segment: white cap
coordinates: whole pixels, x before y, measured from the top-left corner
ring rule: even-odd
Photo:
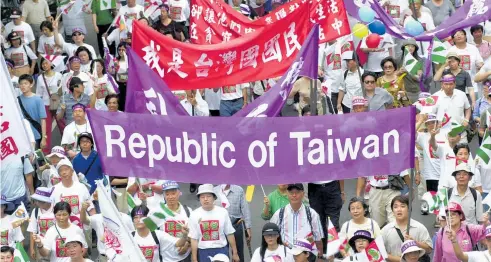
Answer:
[[[213,261],[219,262],[217,261],[224,262],[230,262],[230,260],[228,256],[224,254],[220,254],[222,253],[218,254],[217,254],[213,257],[209,256],[211,262],[215,262]]]
[[[61,160],[60,160],[56,168],[58,172],[58,170],[59,170],[61,166],[68,166],[73,169],[73,165],[72,164],[68,159],[64,158]]]
[[[198,189],[197,196],[204,193],[208,193],[212,194],[216,197],[214,190],[213,190],[214,188],[212,184],[201,184]]]
[[[66,156],[66,154],[64,148],[60,146],[56,146],[51,149],[51,153],[45,156],[48,158],[49,158],[55,155],[61,158],[65,158]]]
[[[50,203],[52,202],[50,198],[54,188],[53,186],[50,190],[46,187],[38,187],[37,189],[36,187],[35,193],[30,197],[33,199],[41,202]]]
[[[298,255],[303,252],[312,252],[313,248],[312,244],[307,240],[303,239],[296,239],[293,244],[293,248],[290,250],[288,252],[295,256]]]
[[[78,234],[71,234],[70,236],[69,234],[65,240],[65,245],[71,242],[79,242],[81,243],[83,247],[87,247],[87,243],[85,239],[82,235]]]

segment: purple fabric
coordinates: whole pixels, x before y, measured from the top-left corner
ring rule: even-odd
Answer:
[[[172,92],[167,85],[158,74],[151,69],[132,49],[128,47],[127,50],[129,74],[128,74],[126,103],[125,108],[125,112],[138,113],[148,113],[173,116],[187,116],[189,115],[183,107],[178,99]]]
[[[235,114],[234,117],[261,117],[259,116],[273,117],[277,116],[281,111],[286,101],[296,79],[296,75],[303,76],[316,80],[318,76],[318,42],[319,26],[316,24],[309,34],[297,56],[295,61],[276,84],[272,88],[257,99],[252,102],[247,106]]]
[[[431,41],[435,36],[439,39],[443,39],[450,36],[455,30],[466,28],[487,20],[491,17],[491,0],[475,0],[473,1],[467,1],[450,17],[433,30],[425,33],[414,38],[419,41]],[[375,11],[377,18],[383,22],[386,26],[386,31],[394,37],[402,39],[413,38],[409,34],[407,34],[404,28],[394,21],[394,20],[384,9],[379,3],[372,0],[360,0],[364,5],[367,1],[371,8]],[[354,1],[356,0],[345,0],[345,6],[349,15],[359,20],[358,12],[359,6]]]
[[[113,59],[113,57],[110,53],[108,48],[106,47],[104,47],[104,54],[105,52],[104,58],[104,62],[106,70],[109,69],[110,63]],[[107,74],[108,79],[111,84],[114,88],[116,93],[119,94],[120,92],[118,86],[115,81],[112,75],[111,74]]]
[[[414,166],[415,139],[414,135],[415,119],[415,106],[384,111],[327,116],[301,117],[248,118],[232,117],[226,118],[179,116],[171,115],[167,116],[110,112],[89,110],[88,115],[101,160],[108,175],[129,176],[136,174],[141,177],[169,180],[180,182],[247,185],[254,184],[287,184],[292,183],[348,179],[383,174],[396,174]]]
[[[51,196],[52,190],[51,192],[47,192],[40,190],[36,189],[35,194],[46,197],[50,198],[49,197]]]

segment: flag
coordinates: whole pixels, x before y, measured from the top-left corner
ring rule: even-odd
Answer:
[[[318,40],[319,26],[315,24],[313,28],[310,32],[303,44],[301,49],[297,55],[295,60],[290,66],[277,83],[267,92],[246,106],[234,115],[234,117],[276,117],[281,111],[298,76],[304,76],[316,80],[318,77]],[[249,127],[245,126],[251,122],[249,121],[244,121],[244,126],[239,126],[245,130]]]
[[[342,59],[349,59],[353,57],[353,53],[355,49],[354,46],[353,36],[351,34],[342,37],[336,41],[335,46],[334,53],[336,54],[340,54]]]
[[[385,248],[383,240],[381,236],[379,236],[373,241],[369,244],[362,254],[367,257],[368,261],[373,262],[380,262],[385,261],[388,257],[388,255]]]
[[[116,7],[116,1],[114,0],[100,0],[100,10],[102,10],[115,9]]]
[[[444,113],[441,123],[442,124],[441,127],[443,128],[447,128],[447,124],[450,123],[450,116],[448,114]]]
[[[159,0],[145,0],[144,3],[144,16],[148,18],[153,16],[152,15],[156,12],[158,12],[160,16],[160,10],[158,8],[161,3],[163,3]]]
[[[158,73],[152,70],[149,66],[145,64],[144,60],[140,57],[130,48],[127,49],[129,75],[128,73],[127,90],[127,94],[134,94],[126,97],[126,101],[125,112],[134,113],[147,113],[174,116],[189,116],[188,112],[187,112]]]
[[[255,186],[253,185],[249,185],[248,187],[247,185],[246,192],[246,201],[250,203],[252,201],[255,188]]]
[[[117,71],[115,67],[115,59],[110,53],[106,39],[104,37],[102,38],[104,53],[104,64],[106,69],[115,72]],[[120,93],[118,84],[116,82],[113,76],[111,75],[114,75],[109,73],[107,74],[106,74],[108,79],[110,83],[113,87],[116,93],[118,94]]]
[[[24,156],[31,152],[31,145],[24,125],[23,118],[16,96],[14,93],[14,88],[12,84],[12,80],[9,73],[2,53],[0,56],[0,83],[2,83],[0,86],[0,129],[1,133],[0,144],[0,161],[3,166],[8,166],[9,163],[20,160]]]
[[[160,210],[156,209],[153,209],[149,215],[145,218],[143,220],[144,223],[150,231],[154,231],[160,227],[162,227],[168,219],[175,217],[175,216],[174,212],[167,207],[164,203],[160,203]]]
[[[132,194],[127,194],[127,199],[128,209],[130,213],[131,211],[131,210],[137,206],[141,205],[142,203],[142,202],[137,196],[136,198],[131,195]]]
[[[433,47],[431,51],[431,58],[432,62],[439,64],[444,64],[446,61],[446,57],[448,53],[448,49],[446,44],[442,42],[437,38],[434,38],[433,43]]]
[[[437,192],[431,191],[427,191],[429,192],[424,193],[422,197],[422,200],[426,202],[428,206],[428,211],[436,214],[440,207],[440,201]]]
[[[17,209],[12,213],[12,217],[11,222],[13,228],[15,228],[21,226],[23,222],[29,219],[29,217],[28,212],[23,202],[21,202],[21,203]]]
[[[51,54],[51,55],[44,54],[42,55],[46,60],[50,61],[54,68],[53,70],[57,72],[62,72],[66,69],[64,61],[65,61],[66,56],[59,55],[55,55]]]
[[[119,28],[120,31],[122,31],[126,29],[126,22],[124,16],[124,15],[119,14],[113,21],[111,25],[112,27],[116,27]]]
[[[428,96],[430,97],[422,98],[418,100],[421,105],[425,107],[429,106],[433,106],[436,105],[437,102],[439,97],[437,96]]]
[[[404,60],[403,65],[407,72],[413,75],[416,75],[418,71],[422,69],[422,63],[412,56],[413,55],[408,52],[405,52]]]
[[[453,137],[458,135],[465,131],[465,127],[460,124],[451,119],[450,118],[444,126],[442,121],[442,126],[441,130]],[[443,119],[445,120],[448,118],[448,114],[446,118],[445,115]]]
[[[330,219],[331,218],[328,218],[327,239],[327,247],[326,256],[328,257],[333,255],[339,252],[342,242],[338,235],[338,233],[336,229]]]
[[[448,206],[448,193],[447,188],[440,188],[438,192],[438,199],[441,205],[446,206]]]
[[[133,237],[124,224],[120,213],[116,207],[109,193],[104,185],[102,180],[96,180],[98,199],[102,216],[103,216],[104,238],[106,254],[108,261],[124,261],[122,260],[144,262],[146,261],[139,247],[136,243]]]
[[[214,188],[214,192],[217,196],[217,198],[220,202],[220,205],[224,208],[228,208],[230,205],[230,203],[227,197],[224,193],[223,188],[226,185],[220,185],[215,187]]]
[[[482,204],[484,205],[487,205],[491,207],[491,194],[489,194],[482,200]]]
[[[476,152],[476,154],[477,158],[481,159],[486,165],[489,165],[491,157],[491,137],[489,134],[488,130],[486,130],[481,145]]]
[[[342,242],[340,246],[340,250],[342,250],[347,253],[348,253],[351,248],[351,246],[350,246],[347,238],[345,238]]]
[[[16,245],[14,253],[14,257],[13,262],[26,262],[30,261],[30,259],[28,255],[23,246],[23,243],[21,242],[17,242]]]
[[[62,5],[60,5],[59,9],[60,13],[65,14],[63,15],[75,16],[79,14],[82,10],[84,6],[84,1],[82,0],[74,0],[76,1],[71,1],[67,3],[66,2]]]

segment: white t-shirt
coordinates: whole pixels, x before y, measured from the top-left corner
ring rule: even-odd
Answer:
[[[63,52],[67,53],[69,58],[75,55],[75,53],[79,46],[75,44],[71,43],[64,42],[63,45]],[[90,52],[93,58],[97,57],[95,50],[91,45],[84,43],[80,46],[85,46]]]
[[[90,123],[86,119],[86,124],[82,125],[78,125],[73,121],[65,127],[61,141],[61,145],[73,145],[73,149],[75,152],[79,152],[77,141],[78,140],[78,136],[82,133],[87,132],[92,134]]]
[[[188,20],[190,15],[190,5],[188,1],[186,0],[170,0],[168,1],[169,9],[169,15],[172,19],[173,20],[177,22],[184,22]]]
[[[89,216],[87,217],[90,222],[90,227],[96,231],[97,239],[98,239],[97,243],[97,247],[99,254],[106,254],[106,250],[105,246],[103,218],[102,214],[94,214],[96,215]],[[135,231],[134,225],[131,218],[126,214],[120,212],[122,219],[123,224],[129,232],[131,232]]]
[[[23,39],[23,44],[28,44],[35,40],[35,37],[31,27],[28,23],[22,21],[20,25],[15,25],[13,21],[10,22],[5,25],[5,29],[3,33],[4,37],[7,38],[8,34],[9,34],[14,31],[18,33]],[[6,43],[9,47],[10,45],[8,41],[7,40]]]
[[[5,215],[5,217],[0,219],[0,245],[2,246],[6,245],[11,247],[15,247],[15,242],[20,242],[24,240],[24,237],[22,233],[21,227],[12,228],[12,224],[15,220],[13,216],[11,215]]]
[[[385,50],[380,52],[369,52],[368,54],[368,58],[367,62],[364,67],[364,69],[373,72],[382,72],[383,70],[380,65],[381,61],[385,58],[389,56],[390,56],[389,49],[393,45],[393,41],[392,37],[388,34],[385,34],[381,36],[381,40],[378,46],[378,48],[385,48]],[[366,44],[366,36],[362,41],[360,48],[368,48]]]
[[[231,223],[228,211],[221,207],[215,206],[211,211],[207,211],[200,207],[192,212],[189,221],[189,237],[198,241],[198,249],[217,248],[221,248],[227,246],[227,240],[226,236],[234,233],[235,229]]]
[[[50,164],[50,168],[43,171],[41,175],[41,180],[43,184],[44,185],[49,188],[53,187],[61,181],[61,178],[55,166],[51,165]],[[75,182],[79,182],[79,180],[77,176],[73,175],[71,179]]]
[[[70,224],[69,228],[63,229],[57,226],[53,226],[47,231],[45,236],[43,239],[43,244],[46,249],[50,251],[50,260],[48,261],[55,262],[70,262],[71,258],[68,255],[67,249],[62,242],[65,241],[67,237],[72,236],[77,234],[81,236],[85,239],[84,233],[81,228],[73,224]],[[82,247],[88,248],[87,243]]]
[[[167,219],[163,227],[159,228],[168,234],[179,239],[182,235],[182,229],[180,223],[184,224],[188,224],[189,219],[184,208],[185,208],[181,203],[180,205],[179,212],[175,212],[176,216],[172,219]],[[190,255],[191,249],[183,255],[179,255],[177,249],[173,248],[165,252],[165,256],[171,261],[180,261],[184,259]],[[187,207],[189,214],[191,214],[192,210],[191,208]]]
[[[143,6],[136,4],[135,6],[130,8],[126,5],[121,7],[118,14],[120,15],[124,15],[126,24],[127,26],[127,30],[132,33],[132,22],[141,18],[141,14],[145,11],[144,10]]]
[[[145,193],[147,197],[146,202],[147,200],[147,206],[149,209],[151,213],[153,209],[157,209],[161,210],[160,205],[161,202],[165,203],[164,195],[156,193],[150,190],[148,190],[143,193]],[[151,183],[158,185],[161,185],[166,181],[154,179],[140,178],[139,177],[139,182],[142,186],[143,185]],[[133,185],[136,181],[135,177],[129,177],[128,180],[128,184],[127,188]],[[132,197],[138,197],[138,192]]]
[[[319,51],[319,65],[324,65],[324,81],[332,93],[338,93],[344,79],[344,71],[347,70],[346,64],[342,58],[341,53],[336,52],[335,47],[333,51],[333,46],[330,46],[325,49],[322,46]],[[324,53],[328,48],[328,53]],[[339,43],[335,43],[332,45],[336,45]],[[331,50],[333,52],[329,52]]]
[[[486,251],[478,251],[464,252],[468,257],[468,262],[491,262],[491,255],[489,250],[484,250]]]
[[[107,111],[107,106],[105,103],[105,97],[110,94],[114,94],[116,93],[115,88],[109,80],[107,74],[106,74],[101,77],[97,79],[95,85],[100,85],[100,89],[98,92],[97,97],[101,96],[103,97],[96,100],[95,107],[98,110],[102,110]]]
[[[439,96],[437,102],[433,110],[436,110],[436,114],[438,119],[442,119],[445,113],[453,120],[460,123],[464,120],[465,114],[465,109],[470,108],[470,104],[468,99],[465,93],[459,90],[454,89],[452,97],[446,95],[444,91],[441,90],[435,93],[434,96]]]
[[[439,183],[439,188],[445,187],[450,188],[455,187],[456,183],[455,178],[451,175],[455,171],[456,165],[456,157],[453,150],[448,143],[443,144],[437,144],[439,149],[435,152],[440,161],[440,165],[441,169]],[[473,159],[472,155],[470,155],[468,161],[471,171],[474,175],[469,183],[469,187],[473,187],[480,186],[481,180],[481,176],[478,169],[475,168],[476,165]]]
[[[151,232],[145,237],[141,237],[136,231],[134,238],[136,243],[140,248],[146,260],[150,262],[160,262],[159,254],[162,254],[162,261],[176,261],[174,260],[168,260],[169,258],[165,256],[170,250],[177,249],[175,246],[179,239],[175,238],[164,232],[160,231],[154,231],[159,241],[160,249],[157,245],[153,238]]]
[[[40,75],[37,80],[36,87],[36,95],[40,96],[43,100],[45,106],[49,106],[50,102],[50,98],[48,92],[46,88],[45,82],[42,75]],[[59,91],[58,90],[61,85],[62,74],[58,72],[54,72],[56,73],[51,77],[45,76],[46,82],[48,85],[50,94],[55,94]]]
[[[417,135],[416,144],[422,148],[423,160],[423,164],[422,173],[425,180],[439,180],[440,176],[440,172],[441,170],[440,166],[441,160],[435,155],[437,154],[432,154],[433,151],[430,146],[429,142],[431,135],[428,133],[419,132]],[[438,144],[442,144],[446,143],[446,138],[444,134],[438,133],[435,138]]]
[[[84,93],[90,96],[94,93],[93,86],[93,82],[89,75],[87,73],[80,71],[78,75],[75,76],[78,77],[84,82]],[[70,93],[69,92],[69,85],[71,80],[74,76],[74,72],[70,70],[70,72],[63,74],[63,76],[61,82],[62,89],[64,94]]]
[[[282,245],[278,245],[277,249],[273,251],[271,251],[267,249],[265,250],[264,259],[262,261],[260,254],[260,248],[258,247],[254,252],[250,261],[251,262],[262,262],[268,258],[273,256],[280,257],[282,262],[293,262],[295,261],[292,254],[288,253],[289,248],[286,247]]]
[[[91,65],[91,61],[89,61],[85,64],[81,63],[80,70],[82,72],[86,73],[90,75],[92,75],[92,73],[90,69]]]
[[[54,189],[52,193],[51,198],[54,204],[63,201],[69,203],[71,207],[72,211],[71,215],[77,216],[79,219],[80,215],[80,211],[82,207],[83,202],[90,200],[90,195],[88,190],[86,186],[79,182],[74,182],[70,188],[65,187],[61,182],[54,186]],[[94,208],[92,201],[87,211],[89,211]]]
[[[35,60],[38,58],[37,57],[28,45],[22,45],[16,48],[13,47],[6,49],[5,54],[6,58],[13,60],[15,69],[16,68],[23,67],[29,65],[28,60],[28,56],[31,60]]]
[[[53,213],[53,209],[51,208],[48,210],[43,210],[42,208],[38,208],[38,217],[35,216],[35,209],[32,210],[29,223],[27,229],[27,231],[35,234],[39,234],[40,236],[44,237],[48,230],[48,229],[52,227],[56,221]]]
[[[369,182],[370,185],[374,187],[385,187],[389,186],[389,184],[388,180],[389,176],[387,175],[379,175],[375,176],[370,176],[367,178]],[[402,177],[403,177],[408,174],[407,170],[403,170],[400,174],[396,174],[398,175]]]
[[[213,89],[209,88],[207,89],[205,89],[204,96],[205,96],[205,100],[208,104],[209,110],[219,110],[220,106],[221,94],[221,87],[216,93]]]
[[[343,239],[347,238],[348,240],[352,237],[353,237],[355,232],[359,230],[363,230],[368,231],[372,234],[372,237],[376,238],[379,236],[381,236],[381,232],[380,228],[378,224],[375,220],[368,218],[366,218],[364,223],[362,224],[357,224],[351,219],[344,223],[341,228],[339,234],[339,239]]]
[[[477,69],[476,64],[484,62],[482,57],[479,52],[479,51],[475,45],[467,43],[465,49],[460,49],[456,46],[452,46],[447,52],[454,52],[460,56],[460,65],[462,69],[468,72],[471,77],[474,89],[477,93],[478,85],[474,81],[474,76],[478,73]]]
[[[242,90],[249,87],[249,83],[245,83],[243,84],[239,84],[232,86],[221,87],[221,100],[232,100],[236,99],[241,98],[243,97]]]
[[[115,29],[117,30],[114,30],[107,36],[106,41],[107,39],[107,44],[110,45],[114,42],[115,46],[118,47],[121,41],[121,39],[125,39],[127,37],[126,30],[120,31],[119,29]],[[116,58],[118,53],[116,49],[115,52],[113,55]]]
[[[51,55],[56,54],[58,55],[62,53],[62,49],[57,46],[56,46],[54,38],[55,38],[54,35],[50,37],[48,37],[43,34],[39,37],[39,41],[38,45],[37,50],[40,54],[46,54]],[[64,44],[64,39],[62,35],[58,33],[60,41],[62,41],[62,47]]]

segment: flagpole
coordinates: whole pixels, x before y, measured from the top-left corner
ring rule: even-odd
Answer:
[[[310,111],[312,116],[316,116],[318,112],[317,111],[317,105],[316,107],[317,101],[317,79],[310,79],[310,99],[311,97],[310,104]]]
[[[410,176],[409,195],[409,203],[410,201],[409,210],[409,217],[406,231],[407,231],[408,236],[409,234],[410,224],[412,211],[413,197],[413,186],[415,182],[415,179],[414,168],[411,168],[410,171]]]
[[[361,89],[362,87],[362,92],[364,97],[366,96],[366,92],[362,78],[361,71],[360,73],[359,67],[360,69],[360,64],[359,59],[356,53],[356,48],[353,52],[353,56],[355,59],[357,66],[357,70],[360,81]]]

